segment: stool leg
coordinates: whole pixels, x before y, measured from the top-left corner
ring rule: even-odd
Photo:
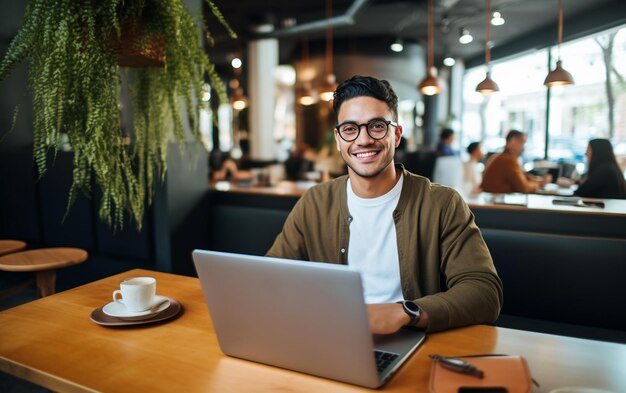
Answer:
[[[36,272],[36,284],[39,296],[43,298],[44,297],[54,294],[55,292],[56,270],[45,270]]]

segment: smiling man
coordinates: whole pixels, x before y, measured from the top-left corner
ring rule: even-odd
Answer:
[[[402,127],[397,122],[397,96],[387,81],[371,77],[355,76],[339,85],[335,93],[333,105],[338,120],[334,131],[337,147],[348,167],[348,175],[316,186],[306,192],[289,215],[282,231],[266,255],[275,257],[352,265],[361,273],[372,333],[391,334],[404,326],[416,326],[432,332],[465,325],[493,322],[498,317],[502,302],[502,286],[489,253],[471,212],[457,192],[406,171],[401,165],[395,165],[393,157],[402,135]]]

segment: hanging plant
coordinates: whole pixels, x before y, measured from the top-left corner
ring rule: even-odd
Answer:
[[[199,41],[199,25],[205,31],[208,42],[212,40],[203,22],[195,19],[186,10],[182,0],[31,0],[27,4],[23,22],[0,65],[0,82],[20,61],[28,62],[28,86],[33,98],[34,116],[34,157],[40,178],[46,173],[49,151],[58,152],[62,134],[66,134],[73,150],[73,181],[69,191],[68,211],[80,190],[91,196],[92,175],[102,192],[99,211],[100,218],[117,227],[123,224],[125,211],[129,212],[140,230],[145,203],[151,203],[155,179],[164,179],[168,140],[173,136],[184,150],[184,121],[188,122],[193,135],[200,141],[198,117],[203,85],[206,76],[221,101],[226,102],[225,88]],[[122,83],[127,83],[132,97],[133,130],[122,131],[119,105]],[[211,0],[205,0],[215,17],[227,30],[232,38],[237,38]],[[143,68],[125,68],[129,65]]]

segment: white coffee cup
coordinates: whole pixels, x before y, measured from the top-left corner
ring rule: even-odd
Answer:
[[[133,312],[138,312],[147,310],[153,305],[156,292],[156,279],[152,277],[135,277],[124,280],[120,284],[120,290],[115,290],[113,293],[113,300],[125,306],[128,311]],[[121,295],[121,299],[118,299],[118,294]]]

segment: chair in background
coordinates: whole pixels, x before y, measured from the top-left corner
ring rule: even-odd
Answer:
[[[435,161],[432,180],[433,182],[448,186],[455,189],[460,192],[462,192],[463,184],[463,164],[459,156],[440,156]]]
[[[431,149],[421,149],[417,151],[406,153],[404,160],[405,168],[411,172],[428,178],[432,180],[433,178],[433,170],[435,162],[437,158],[437,152]]]

